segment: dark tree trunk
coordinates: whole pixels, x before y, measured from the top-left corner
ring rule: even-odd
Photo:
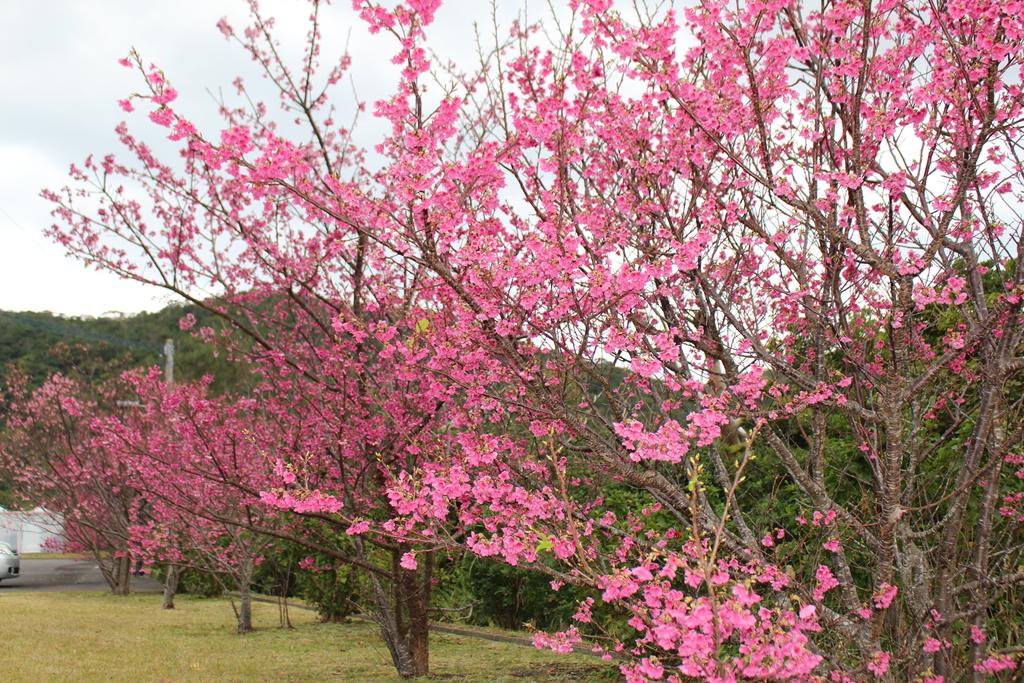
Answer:
[[[402,545],[395,553],[393,565],[395,571],[394,586],[394,597],[396,622],[399,639],[407,655],[409,667],[407,672],[398,672],[405,677],[425,676],[429,674],[429,629],[428,612],[432,575],[432,555],[428,552],[419,558],[417,569],[409,570],[402,568],[399,563],[401,555],[410,549]]]
[[[428,613],[432,574],[432,555],[428,553],[421,557],[416,571],[403,570],[402,578],[407,585],[403,590],[408,629],[406,636],[416,676],[425,676],[429,674],[429,626]]]
[[[238,633],[248,633],[253,630],[252,619],[251,585],[252,571],[251,567],[245,567],[240,572],[238,579],[238,588],[240,596],[237,614],[237,629]]]
[[[375,609],[371,616],[378,625],[397,672],[403,679],[429,675],[429,623],[427,618],[432,581],[433,558],[431,553],[426,553],[421,557],[416,570],[405,570],[400,564],[402,555],[411,548],[403,544],[391,551],[391,587],[390,596],[384,586],[380,576],[368,571],[366,575],[371,587]],[[368,559],[361,538],[354,536],[354,545],[359,557],[364,560]]]
[[[414,669],[411,656],[400,637],[396,611],[378,577],[370,572],[368,576],[372,588],[376,607],[372,616],[379,627],[397,673],[404,678],[413,676]],[[392,564],[397,567],[397,559]]]
[[[105,575],[114,595],[123,596],[129,595],[130,591],[131,569],[131,557],[126,555],[113,559],[109,575]]]

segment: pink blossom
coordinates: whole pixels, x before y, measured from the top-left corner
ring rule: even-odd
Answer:
[[[886,583],[881,585],[873,596],[873,601],[876,608],[881,609],[885,609],[889,607],[896,596],[898,592],[898,588],[894,585]]]
[[[404,552],[400,560],[400,566],[405,569],[411,571],[417,569],[416,551]]]
[[[975,671],[992,674],[1002,671],[1015,670],[1017,665],[1012,656],[1004,654],[994,654],[974,666]]]
[[[867,669],[877,677],[882,677],[888,671],[891,654],[886,651],[876,651],[867,665]]]
[[[367,532],[370,528],[370,523],[366,520],[360,520],[350,525],[346,530],[346,534],[351,535],[359,535]]]
[[[819,601],[823,600],[826,593],[839,585],[839,581],[835,578],[830,569],[825,565],[819,565],[816,574],[816,585],[813,593],[814,599]]]

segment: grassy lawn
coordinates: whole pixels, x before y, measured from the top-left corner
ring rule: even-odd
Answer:
[[[3,639],[0,645],[0,680],[16,683],[33,681],[230,682],[269,681],[280,683],[307,681],[381,682],[401,680],[393,672],[388,654],[374,627],[367,623],[319,624],[311,612],[292,609],[293,632],[277,628],[277,606],[258,603],[253,606],[256,632],[241,637],[233,632],[234,617],[226,601],[179,597],[177,611],[159,610],[159,595],[138,595],[122,598],[96,593],[12,593],[0,594],[0,613],[3,617]],[[443,634],[431,634],[431,680],[491,683],[546,681],[608,681],[616,678],[600,660],[583,656],[564,657],[521,646]]]

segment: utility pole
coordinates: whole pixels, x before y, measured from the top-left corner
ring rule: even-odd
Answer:
[[[177,591],[180,575],[180,570],[174,563],[168,563],[167,571],[164,582],[163,593],[163,609],[174,609],[174,599]],[[168,386],[174,383],[174,353],[175,347],[173,339],[167,338],[163,348],[163,354],[165,359],[164,368],[165,381]],[[127,587],[130,580],[129,572],[137,576],[142,574],[143,559],[136,559],[133,572],[130,564],[122,565],[125,573],[125,586]],[[121,407],[143,408],[144,404],[137,400],[120,400],[115,403]],[[127,563],[131,560],[130,556],[120,558],[119,563]],[[117,574],[121,576],[121,569]]]
[[[168,562],[163,584],[162,609],[175,609],[175,598],[178,588],[180,576],[180,568],[173,562]],[[165,382],[168,387],[174,383],[174,355],[175,347],[173,339],[167,338],[163,349],[165,360],[164,368]]]
[[[168,384],[174,384],[174,353],[175,347],[173,339],[168,338],[165,343],[163,350],[165,358],[165,364],[164,368],[165,382]]]

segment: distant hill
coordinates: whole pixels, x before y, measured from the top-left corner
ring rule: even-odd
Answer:
[[[236,384],[241,377],[239,368],[215,357],[210,347],[179,329],[178,322],[185,314],[192,313],[201,324],[217,325],[208,313],[189,306],[171,305],[157,312],[115,317],[68,317],[45,312],[22,312],[0,311],[0,385],[5,384],[12,367],[26,374],[33,385],[38,385],[54,373],[74,374],[93,381],[100,381],[113,377],[130,368],[163,365],[163,344],[167,338],[174,339],[176,347],[175,368],[177,380],[191,380],[210,372],[217,378],[217,389],[224,390]]]
[[[100,382],[117,376],[126,370],[163,364],[163,348],[165,339],[175,340],[175,376],[178,381],[188,381],[209,373],[215,377],[213,388],[217,392],[240,388],[245,384],[245,369],[216,356],[210,346],[180,330],[178,322],[186,313],[193,313],[200,325],[220,326],[210,313],[188,306],[169,306],[159,311],[127,316],[94,317],[68,317],[45,312],[22,312],[0,311],[0,394],[5,393],[4,388],[12,370],[16,369],[27,376],[31,385],[38,386],[55,373],[77,376],[91,382]],[[10,483],[0,478],[0,507],[15,504]],[[3,410],[0,406],[0,430],[3,422]]]

